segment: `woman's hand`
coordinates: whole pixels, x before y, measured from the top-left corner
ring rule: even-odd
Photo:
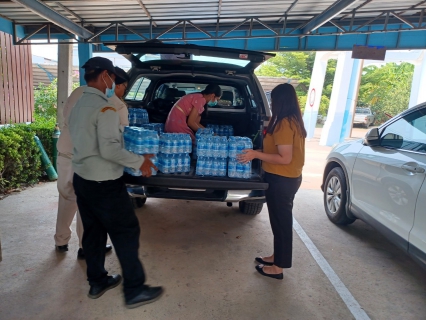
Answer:
[[[243,150],[243,153],[237,156],[237,160],[241,163],[247,163],[250,161],[251,161],[256,158],[259,152],[251,149],[247,149]]]

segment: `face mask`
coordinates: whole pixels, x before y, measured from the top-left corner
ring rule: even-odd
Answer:
[[[216,106],[218,102],[216,101],[218,100],[213,100],[215,101],[209,101],[208,104],[207,102],[208,106],[212,107]]]
[[[110,89],[106,83],[105,79],[103,79],[103,80],[107,87],[105,91],[105,96],[106,94],[107,98],[111,98],[114,95],[115,91],[115,83],[108,74],[109,79],[110,78],[112,82],[112,88]]]

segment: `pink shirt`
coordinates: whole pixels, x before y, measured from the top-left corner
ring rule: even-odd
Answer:
[[[172,133],[186,133],[190,134],[194,142],[195,137],[194,133],[187,123],[187,119],[193,108],[197,109],[199,116],[204,112],[204,108],[206,101],[201,93],[195,93],[193,94],[189,94],[184,96],[177,101],[171,110],[168,116],[165,126],[165,132]]]

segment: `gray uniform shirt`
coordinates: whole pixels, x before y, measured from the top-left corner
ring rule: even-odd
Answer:
[[[69,128],[73,147],[73,158],[72,162],[74,172],[86,180],[98,181],[115,180],[122,176],[124,167],[128,167],[138,170],[145,159],[141,156],[130,152],[124,149],[122,134],[120,127],[120,119],[116,109],[112,107],[104,93],[92,87],[86,87],[81,97],[72,110],[69,119]]]

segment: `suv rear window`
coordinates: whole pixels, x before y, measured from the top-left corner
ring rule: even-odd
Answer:
[[[371,114],[371,110],[367,108],[356,108],[356,109],[355,113],[358,114]]]
[[[206,88],[207,84],[198,83],[178,82],[167,82],[169,83],[164,83],[158,87],[155,93],[154,99],[161,99],[170,100],[174,102],[178,100],[183,96],[188,94],[200,92]],[[245,109],[244,100],[238,88],[232,86],[220,85],[222,92],[222,97],[218,102],[217,106],[213,107],[209,107],[209,109]]]

